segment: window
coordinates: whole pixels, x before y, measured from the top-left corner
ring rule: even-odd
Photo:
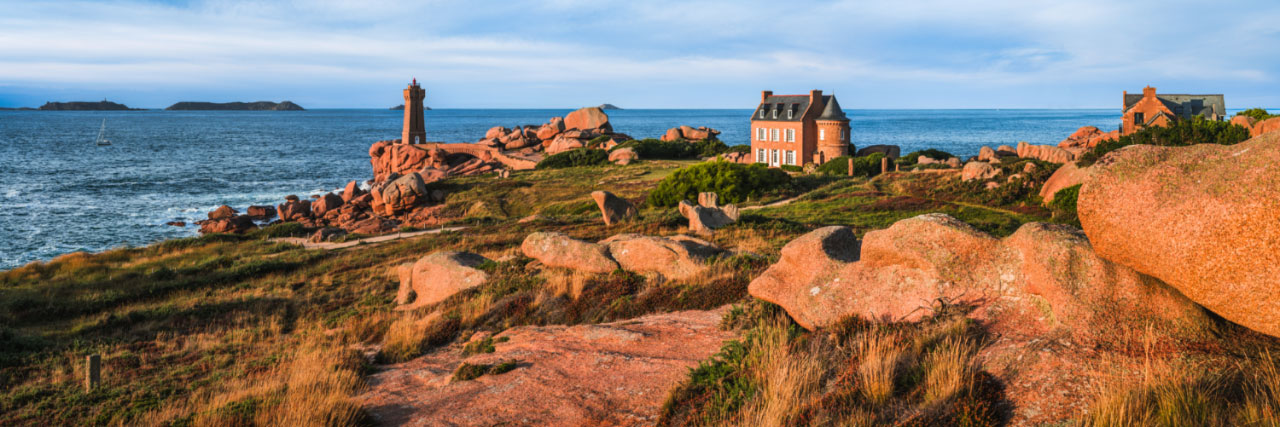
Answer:
[[[1134,116],[1134,124],[1137,125],[1145,125],[1145,120],[1144,113],[1135,113]]]
[[[770,130],[771,136],[771,141],[778,141],[780,140],[780,136],[779,129],[772,129]]]
[[[778,116],[778,109],[780,108],[780,104],[779,107],[772,110],[772,118],[775,118],[775,120]]]
[[[774,149],[776,150],[771,150],[771,164],[776,166],[779,162],[779,150]]]
[[[765,118],[766,111],[767,109],[767,104],[766,106],[762,106],[759,113],[759,118]]]
[[[825,140],[825,129],[819,129],[819,140]]]
[[[787,150],[785,160],[785,164],[791,165],[795,165],[795,151],[793,150]]]
[[[793,118],[794,108],[787,110],[787,119],[791,119]]]
[[[793,129],[787,129],[786,132],[786,141],[789,142],[795,142],[795,130]]]
[[[756,162],[758,163],[762,163],[766,162],[766,150],[764,149],[757,149],[756,152]]]
[[[756,131],[756,139],[760,141],[764,141],[766,140],[765,129],[763,128],[757,128]]]

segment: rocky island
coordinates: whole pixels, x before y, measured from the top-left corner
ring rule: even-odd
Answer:
[[[304,111],[302,107],[292,102],[286,100],[279,103],[266,101],[250,102],[232,102],[224,103],[202,102],[178,102],[164,109],[166,110],[173,111],[282,111]]]
[[[598,106],[595,108],[599,108],[603,110],[620,110],[623,109],[612,104],[606,103]]]
[[[143,110],[146,109],[130,108],[123,104],[103,100],[96,102],[79,101],[65,102],[48,102],[37,109],[43,111],[112,111]]]
[[[390,108],[390,110],[393,110],[400,111],[404,110],[404,106],[405,105],[401,104]],[[431,108],[424,105],[423,109],[426,110],[431,110]]]

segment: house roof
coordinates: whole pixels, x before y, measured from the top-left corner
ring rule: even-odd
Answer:
[[[1221,117],[1226,115],[1224,95],[1220,94],[1197,95],[1187,94],[1157,94],[1156,98],[1162,102],[1176,117],[1188,118],[1198,115],[1216,115]],[[1142,94],[1124,94],[1124,111],[1127,111],[1144,98]]]
[[[820,120],[848,121],[849,120],[839,105],[834,95],[831,95],[822,113],[818,118]]]
[[[766,98],[757,108],[753,113],[752,120],[794,122],[802,121],[804,114],[809,108],[810,95],[773,95]],[[822,101],[824,104],[832,97],[829,95],[822,96]],[[787,111],[792,111],[792,114],[788,118]],[[777,114],[773,114],[776,110]]]

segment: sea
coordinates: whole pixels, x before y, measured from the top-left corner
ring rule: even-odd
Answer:
[[[194,221],[206,218],[207,213],[223,203],[240,209],[253,204],[279,204],[288,194],[302,197],[340,189],[347,181],[371,179],[372,173],[367,149],[375,141],[399,137],[403,112],[379,109],[316,109],[304,111],[0,111],[0,271],[75,251],[97,251],[198,235]],[[1120,112],[1115,109],[1085,110],[845,110],[851,120],[853,143],[859,147],[878,144],[897,144],[905,152],[934,147],[965,158],[977,154],[981,146],[1016,145],[1020,140],[1035,144],[1056,144],[1081,126],[1093,125],[1107,131],[1118,128]],[[722,131],[721,139],[730,145],[749,144],[751,110],[626,110],[607,111],[615,130],[636,138],[659,137],[669,128],[682,125],[707,126]],[[491,127],[541,124],[556,116],[565,116],[569,109],[434,109],[425,112],[428,141],[475,142]],[[111,146],[94,145],[103,121]],[[185,228],[166,225],[169,221],[186,221]]]

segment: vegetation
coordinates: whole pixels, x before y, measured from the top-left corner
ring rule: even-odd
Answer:
[[[1126,146],[1138,144],[1165,146],[1184,146],[1207,143],[1231,145],[1248,140],[1250,136],[1249,129],[1227,122],[1206,120],[1199,115],[1192,119],[1178,121],[1166,127],[1159,126],[1146,128],[1114,140],[1104,140],[1091,150],[1082,154],[1076,163],[1081,166],[1090,166],[1106,154]]]
[[[742,150],[741,148],[731,148],[721,141],[717,140],[687,141],[682,140],[672,141],[665,141],[649,138],[650,139],[626,141],[613,149],[631,147],[643,159],[698,159],[716,156],[720,154]]]
[[[874,153],[867,156],[857,157],[853,157],[853,165],[854,171],[853,176],[868,177],[872,177],[880,174],[881,170],[881,160],[885,157],[883,153]],[[824,163],[817,168],[818,172],[828,175],[839,176],[847,176],[849,168],[849,156],[839,156]]]
[[[462,381],[470,381],[485,375],[498,375],[509,372],[518,367],[517,361],[505,361],[497,364],[478,364],[462,363],[455,371],[451,380],[455,382]]]
[[[753,164],[747,165],[722,161],[710,161],[701,163],[680,169],[661,181],[655,189],[648,194],[647,203],[652,206],[675,206],[682,200],[697,200],[697,194],[701,192],[716,192],[723,203],[739,203],[753,197],[758,197],[770,191],[783,188],[789,184],[791,179],[787,173],[777,169],[770,169],[761,164]]]
[[[1058,222],[1080,226],[1079,220],[1077,214],[1077,201],[1081,185],[1076,185],[1059,190],[1054,196],[1052,201],[1049,205],[1052,212],[1053,219]]]
[[[1270,114],[1267,110],[1260,108],[1251,108],[1237,113],[1237,115],[1250,117],[1258,121],[1261,121],[1276,117],[1280,117],[1280,115],[1276,115]]]
[[[602,149],[586,148],[575,149],[555,154],[545,158],[536,165],[536,169],[557,169],[584,166],[595,166],[608,164],[608,152]]]
[[[937,160],[944,161],[955,156],[947,152],[935,149],[926,149],[924,150],[914,151],[898,159],[898,163],[905,166],[910,165],[914,165],[918,163],[918,158],[923,155]]]
[[[851,317],[829,330],[810,333],[799,328],[778,308],[762,302],[750,302],[747,308],[737,308],[726,315],[725,326],[744,326],[743,339],[727,342],[719,353],[692,370],[684,383],[671,392],[664,406],[660,425],[848,425],[999,425],[1004,419],[996,407],[1003,396],[999,385],[976,365],[976,353],[986,338],[956,307],[936,306],[932,317],[917,323],[877,323]]]

